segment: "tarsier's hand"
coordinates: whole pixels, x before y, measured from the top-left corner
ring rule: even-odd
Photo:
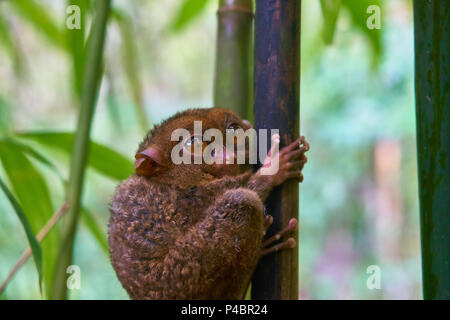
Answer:
[[[263,167],[259,170],[266,170],[266,173],[261,173],[272,177],[273,186],[279,185],[285,181],[294,178],[301,182],[303,181],[303,177],[302,170],[307,160],[305,153],[310,149],[309,145],[304,136],[301,136],[289,145],[280,150],[279,151],[280,137],[278,134],[272,136],[272,144],[271,149],[263,163]],[[278,171],[274,170],[271,172],[270,168],[278,168]]]

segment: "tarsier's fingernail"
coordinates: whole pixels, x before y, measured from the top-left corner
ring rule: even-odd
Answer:
[[[291,248],[295,248],[296,244],[296,242],[294,238],[289,238],[287,241],[288,247]]]
[[[298,228],[298,223],[297,219],[293,218],[291,219],[290,219],[289,223],[288,223],[290,227],[294,230],[297,230]]]
[[[303,144],[305,147],[307,152],[308,151],[310,150],[310,146],[308,142],[305,140]]]
[[[280,143],[280,138],[279,134],[274,134],[272,137],[272,142],[274,143],[278,143],[276,144]]]

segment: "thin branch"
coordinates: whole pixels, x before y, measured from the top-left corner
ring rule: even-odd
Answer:
[[[40,231],[36,237],[37,241],[40,243],[54,226],[68,209],[68,204],[64,203],[60,208],[50,219],[47,223]],[[30,256],[32,252],[30,245],[26,250],[25,250],[16,264],[12,269],[5,280],[4,280],[0,286],[0,294],[2,294],[6,288],[8,284],[12,279],[17,272],[24,264]]]

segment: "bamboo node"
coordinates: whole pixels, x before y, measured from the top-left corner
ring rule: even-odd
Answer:
[[[218,14],[228,12],[238,12],[253,15],[253,10],[250,8],[242,6],[236,5],[227,5],[220,7],[218,10]]]

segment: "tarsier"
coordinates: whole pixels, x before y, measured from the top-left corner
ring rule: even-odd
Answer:
[[[285,235],[297,229],[297,219],[291,219],[286,227],[273,237],[264,240],[265,233],[274,219],[264,213],[264,202],[272,189],[289,179],[296,179],[301,182],[303,178],[301,171],[307,159],[304,153],[310,149],[303,136],[277,152],[278,172],[272,175],[262,175],[260,170],[253,172],[251,164],[185,164],[174,164],[171,160],[171,149],[181,141],[171,141],[171,133],[180,127],[192,131],[194,121],[201,121],[203,130],[217,128],[226,135],[227,130],[252,128],[250,123],[224,108],[186,110],[175,115],[150,131],[140,145],[135,157],[136,173],[120,184],[117,188],[110,207],[109,241],[112,264],[122,285],[133,299],[243,299],[253,272],[261,256],[283,249],[292,248],[297,244],[293,238],[271,245]],[[183,141],[185,151],[192,152],[195,145],[204,149],[208,143],[194,135]],[[274,147],[280,143],[278,134],[272,137],[272,147],[264,161],[263,166],[274,160]],[[217,152],[216,156],[227,157],[225,147],[223,152]]]

